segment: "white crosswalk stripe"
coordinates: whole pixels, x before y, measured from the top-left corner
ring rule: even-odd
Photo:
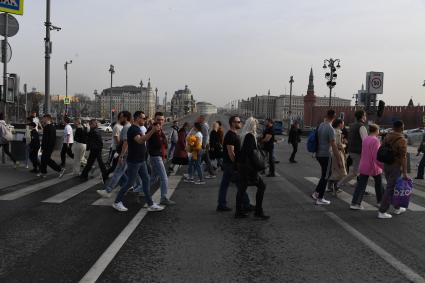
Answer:
[[[99,179],[98,178],[94,178],[89,180],[88,181],[78,185],[70,188],[56,195],[42,201],[42,202],[49,203],[55,203],[59,204],[64,202],[87,190],[88,189],[100,183]]]
[[[414,211],[425,211],[425,207],[418,205],[411,201],[410,200],[408,209]],[[368,185],[366,189],[370,194],[375,195],[375,190],[373,186]],[[350,184],[355,185],[356,183],[357,182],[353,180],[349,182]],[[423,193],[422,191],[421,193]]]
[[[421,212],[425,211],[425,207],[419,205],[411,201],[410,201],[408,209],[412,211],[421,211]],[[338,197],[349,204],[351,204],[352,196],[344,192],[338,194]],[[375,207],[371,205],[363,200],[362,205],[364,206],[365,210],[377,210],[377,207]],[[315,177],[304,177],[307,181],[311,182],[317,185],[318,181],[319,183],[319,178]],[[367,191],[374,195],[375,195],[374,191],[374,187],[368,186]],[[343,196],[340,194],[345,194],[349,196],[347,199],[347,196]],[[350,183],[354,182],[356,181],[351,181]]]
[[[64,181],[71,179],[73,176],[72,174],[68,174],[63,176],[64,177],[60,179],[56,178],[48,180],[26,187],[17,190],[7,194],[3,195],[0,196],[0,200],[6,200],[8,201],[15,200],[22,197],[26,196],[30,194],[44,189],[57,184]]]
[[[338,199],[342,200],[347,203],[350,204],[351,204],[352,198],[353,197],[349,194],[345,192],[340,192],[342,193],[338,193]],[[364,210],[371,211],[377,211],[378,208],[363,201],[362,204],[362,205],[364,208]],[[317,185],[319,181],[319,178],[315,177],[305,177],[305,179],[314,184]]]

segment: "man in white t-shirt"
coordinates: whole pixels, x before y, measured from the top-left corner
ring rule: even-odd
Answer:
[[[63,145],[61,151],[61,167],[63,168],[65,167],[66,155],[67,155],[73,159],[74,155],[72,151],[72,147],[74,140],[73,130],[70,124],[70,118],[66,116],[64,119],[65,125],[63,137]]]

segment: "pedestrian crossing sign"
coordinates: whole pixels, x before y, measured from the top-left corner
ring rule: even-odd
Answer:
[[[20,15],[23,15],[24,4],[24,0],[0,0],[0,11],[3,12]]]
[[[70,103],[70,98],[66,98],[68,97],[64,98],[64,105],[69,105]]]

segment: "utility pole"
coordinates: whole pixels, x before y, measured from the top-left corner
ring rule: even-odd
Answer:
[[[72,60],[68,61],[70,62],[66,61],[64,67],[65,67],[66,79],[66,98],[68,98],[68,65],[71,64],[72,64]],[[68,104],[65,104],[65,114],[67,117],[68,113]]]
[[[112,91],[113,83],[113,75],[115,72],[114,67],[115,66],[111,64],[109,70],[111,78],[110,79],[110,95],[109,99],[110,104],[109,106],[110,120],[111,125],[112,123],[113,116],[112,107],[112,101],[113,89]]]
[[[5,116],[5,118],[6,122],[8,118],[7,115],[7,100],[8,86],[7,65],[7,57],[8,35],[8,13],[5,13],[5,33],[2,48],[2,54],[4,55],[3,74],[3,88],[4,106],[4,110],[3,112]]]
[[[24,106],[25,111],[25,115],[24,119],[25,118],[29,116],[28,113],[28,108],[27,103],[28,105],[27,92],[27,84],[25,83],[23,87],[24,88],[25,100],[25,108]]]
[[[158,88],[155,88],[156,97],[155,100],[155,112],[159,111],[158,110]]]
[[[50,60],[51,48],[50,33],[51,25],[52,25],[50,21],[50,0],[46,0],[46,20],[45,24],[46,28],[45,45],[45,87],[44,108],[44,114],[50,113]]]

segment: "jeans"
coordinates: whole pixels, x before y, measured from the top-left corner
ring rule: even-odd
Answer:
[[[46,174],[47,172],[47,166],[51,167],[54,170],[58,172],[62,171],[61,170],[61,167],[54,161],[53,161],[51,157],[53,149],[52,151],[48,150],[43,150],[42,153],[41,158],[40,171],[42,174]]]
[[[392,202],[392,199],[397,179],[401,176],[401,166],[398,164],[394,164],[388,165],[384,164],[384,171],[387,182],[387,184],[381,204],[379,210],[379,212],[384,213],[388,210]],[[393,208],[397,209],[400,207],[395,207]]]
[[[189,179],[192,179],[193,178],[194,164],[193,156],[192,156],[188,158],[188,175]]]
[[[105,188],[105,189],[109,194],[119,183],[122,187],[127,183],[128,179],[125,173],[126,173],[127,167],[127,163],[124,159],[122,162],[118,162],[116,169],[115,169],[112,177],[107,184]]]
[[[115,203],[118,203],[122,201],[125,194],[128,190],[136,181],[139,177],[142,179],[144,196],[148,206],[154,205],[152,199],[150,195],[150,179],[147,168],[146,161],[139,163],[135,163],[127,162],[127,174],[128,180],[126,184],[121,188],[115,200]]]
[[[368,183],[369,176],[360,174],[355,190],[353,195],[352,204],[355,204],[360,205],[363,199],[364,194]],[[378,203],[380,203],[382,199],[383,192],[382,179],[382,174],[380,174],[376,176],[373,176],[375,184],[375,191],[377,202]]]
[[[168,160],[171,160],[173,156],[176,145],[177,144],[172,142],[171,141],[170,146],[168,153]]]
[[[152,180],[156,180],[158,177],[160,181],[161,199],[162,200],[167,199],[168,183],[168,178],[164,164],[161,156],[151,156],[150,158],[152,170]]]
[[[201,162],[198,157],[198,159],[196,160],[191,161],[193,162],[193,168],[196,172],[197,170],[199,180],[202,181],[203,179],[203,174],[201,166]]]
[[[275,161],[273,155],[274,150],[273,149],[265,151],[268,153],[269,172],[270,175],[274,175],[275,173]]]
[[[4,152],[12,161],[12,162],[16,163],[16,159],[12,156],[9,150],[9,143],[5,143],[7,144],[0,144],[0,148],[2,147]]]
[[[224,163],[223,164],[223,172],[222,179],[220,185],[218,199],[218,206],[219,208],[223,208],[227,207],[227,199],[226,201],[228,188],[233,177],[233,181],[235,181],[239,192],[239,176],[237,172],[234,168],[234,164]],[[249,207],[250,205],[250,201],[245,189],[245,193],[243,195],[243,206],[245,207]]]
[[[63,144],[60,155],[61,155],[61,166],[63,167],[65,166],[66,156],[67,155],[73,159],[74,157],[74,155],[72,151],[72,143],[68,144],[67,143],[63,143]]]
[[[83,158],[84,158],[86,150],[86,144],[75,142],[72,148],[73,154],[74,154],[73,169],[73,173],[77,175],[79,175],[81,170],[81,163]]]
[[[417,178],[424,178],[424,174],[425,162],[425,154],[423,154],[422,159],[420,161],[417,172]]]
[[[210,175],[215,175],[215,172],[211,163],[211,160],[209,156],[209,145],[210,144],[206,145],[206,149],[203,150],[201,156],[202,157],[201,161],[204,161],[206,165],[206,169]]]
[[[327,183],[331,173],[330,167],[331,169],[331,157],[316,157],[320,165],[321,169],[321,177],[319,182],[316,187],[315,191],[319,194],[317,198],[322,199],[324,195],[326,188]]]
[[[289,160],[291,161],[295,161],[295,156],[297,152],[298,148],[298,143],[296,142],[292,142],[294,143],[291,143],[293,150]]]
[[[356,153],[350,153],[350,156],[353,162],[352,164],[352,168],[346,176],[338,182],[337,186],[339,187],[344,185],[346,184],[353,179],[358,176],[358,172],[360,160],[361,155]]]

